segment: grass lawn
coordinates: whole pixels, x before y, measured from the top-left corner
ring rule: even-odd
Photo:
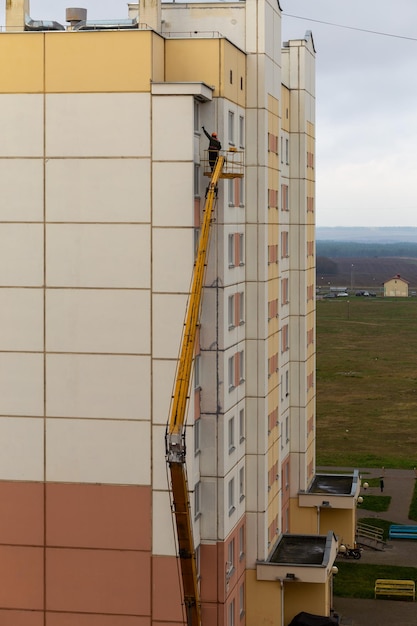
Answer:
[[[374,598],[374,588],[376,579],[380,578],[389,579],[397,579],[414,580],[417,584],[417,568],[385,565],[361,564],[357,562],[344,562],[337,560],[335,564],[338,568],[339,572],[334,578],[334,595],[342,597],[365,598]]]
[[[391,496],[363,495],[363,504],[360,504],[360,508],[370,511],[381,512],[387,511],[389,507],[391,500]]]
[[[417,299],[394,299],[374,298],[370,299],[351,297],[317,301],[317,465],[326,466],[380,467],[411,468],[417,465]]]

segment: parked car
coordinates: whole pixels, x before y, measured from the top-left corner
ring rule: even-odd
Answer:
[[[323,298],[334,298],[336,297],[336,293],[330,292],[332,293],[328,293],[323,296]]]
[[[337,297],[347,297],[349,294],[346,292],[338,292],[337,295]]]

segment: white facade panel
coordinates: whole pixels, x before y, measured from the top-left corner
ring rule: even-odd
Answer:
[[[1,307],[0,308],[0,343],[2,351],[42,351],[44,339],[44,324],[43,320],[44,304],[43,306],[44,295],[42,289],[24,289],[2,288],[0,292]]]
[[[165,426],[167,422],[170,410],[171,401],[176,369],[176,361],[172,359],[168,360],[153,359],[152,364],[152,372],[151,376],[152,382],[152,418],[153,424],[161,424]]]
[[[23,481],[44,481],[44,420],[37,418],[21,418],[1,417],[0,422],[0,472],[2,480]]]
[[[154,294],[153,299],[152,340],[152,353],[154,358],[160,358],[177,359],[179,355],[180,341],[183,328],[187,299],[187,295],[165,294]]]
[[[38,157],[43,156],[44,137],[43,132],[44,98],[42,94],[2,94],[0,101],[0,157]]]
[[[150,117],[150,93],[111,93],[65,94],[46,94],[46,157],[64,156],[69,157],[115,157],[119,156],[130,157],[150,157],[150,130],[148,121]],[[140,121],[146,119],[146,124]]]
[[[44,384],[43,355],[30,353],[0,353],[0,415],[42,416],[44,413]]]
[[[78,352],[142,354],[150,352],[150,290],[72,290],[48,289],[46,295],[46,350],[56,352]]]
[[[150,222],[150,159],[146,158],[132,159],[128,158],[85,159],[49,159],[46,164],[46,221],[61,222]]]
[[[171,501],[170,494],[166,491],[152,491],[152,555],[160,555],[177,556],[176,545],[174,537],[174,523],[172,515]]]
[[[43,220],[43,202],[44,198],[43,187],[43,159],[12,159],[0,158],[0,186],[2,198],[0,209],[0,220],[17,222],[20,221],[29,221],[34,222]]]
[[[148,420],[150,416],[150,357],[133,356],[52,354],[46,357],[46,404],[48,416],[89,418],[130,419]]]
[[[154,162],[152,168],[153,195],[152,196],[152,221],[154,226],[172,227],[185,226],[194,226],[193,185],[194,165],[190,162]]]
[[[187,229],[159,229],[153,229],[152,262],[153,273],[152,282],[154,291],[163,292],[189,292],[190,288],[194,257],[194,229],[191,228]]]
[[[150,284],[150,227],[146,225],[133,225],[51,224],[47,226],[46,255],[46,267],[47,283],[48,287],[89,287],[148,288]]]
[[[43,226],[40,224],[0,224],[0,286],[17,286],[34,287],[43,286],[44,282],[43,273]]]
[[[57,482],[92,483],[146,485],[150,485],[150,425],[146,422],[95,420],[47,419],[46,428],[46,480]]]
[[[152,152],[154,161],[193,161],[194,157],[194,98],[190,96],[152,96]]]

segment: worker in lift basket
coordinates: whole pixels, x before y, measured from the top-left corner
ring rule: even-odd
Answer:
[[[206,130],[204,126],[202,126],[203,131],[209,140],[209,146],[208,150],[209,156],[209,162],[212,172],[213,170],[221,148],[221,144],[217,137],[217,133],[215,131],[210,135]]]

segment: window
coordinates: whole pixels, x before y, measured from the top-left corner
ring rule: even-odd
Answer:
[[[234,179],[230,179],[226,182],[228,182],[228,205],[231,206],[235,206],[235,183]]]
[[[240,234],[237,234],[238,238],[238,250],[239,252],[238,257],[239,265],[242,266],[244,265],[244,236],[242,233],[238,233]]]
[[[268,318],[269,320],[273,318],[278,317],[278,299],[274,299],[274,300],[268,302]]]
[[[199,104],[195,99],[194,101],[194,132],[199,133],[200,131],[200,119],[199,115],[200,113],[199,108]]]
[[[228,130],[229,144],[234,145],[235,141],[235,131],[234,127],[235,123],[235,116],[234,112],[230,111],[228,113]]]
[[[235,602],[236,601],[232,600],[229,605],[228,608],[228,615],[227,626],[235,626],[234,614],[235,612]]]
[[[194,516],[196,520],[201,514],[201,500],[200,502],[201,495],[200,491],[201,487],[201,483],[199,482],[195,484],[194,491]]]
[[[231,295],[228,299],[228,325],[229,329],[231,329],[235,327],[235,295]]]
[[[285,421],[285,433],[286,443],[290,442],[289,441],[290,436],[289,433],[289,418],[290,417],[286,416]],[[286,465],[285,478],[286,482],[286,486],[288,486],[289,482],[288,471],[288,462]]]
[[[245,587],[243,582],[240,586],[239,591],[239,615],[241,619],[244,616],[245,612]]]
[[[289,370],[286,370],[285,375],[285,396],[288,397],[289,395]]]
[[[269,357],[268,360],[268,377],[272,376],[272,375],[278,371],[278,354],[276,353]]]
[[[289,279],[284,277],[281,281],[281,304],[283,305],[288,304],[289,300]]]
[[[194,388],[199,390],[200,386],[200,355],[196,355],[194,361]]]
[[[245,437],[245,413],[243,408],[239,412],[239,442],[241,443],[244,441]]]
[[[244,122],[244,118],[243,116],[239,116],[239,144],[240,148],[244,148],[245,143],[244,140],[244,135],[245,129]]]
[[[237,179],[236,183],[238,187],[238,203],[239,207],[244,207],[245,205],[245,197],[244,192],[245,188],[244,183],[244,178],[243,177]]]
[[[200,426],[201,428],[201,420],[200,418],[194,421],[194,451],[195,455],[199,454],[201,451],[200,445],[201,433]]]
[[[277,190],[273,189],[268,189],[268,207],[271,208],[278,208],[278,194]]]
[[[239,471],[239,501],[241,502],[245,497],[245,470],[243,466]]]
[[[268,264],[278,263],[278,247],[277,243],[272,245],[268,245]]]
[[[281,335],[282,333],[282,352],[285,352],[289,350],[289,329],[288,324],[287,324],[282,327]]]
[[[244,324],[245,315],[244,306],[244,292],[239,292],[238,296],[238,313],[237,317],[240,325]]]
[[[198,545],[195,549],[196,569],[198,581],[200,579],[201,575],[201,560],[200,549],[200,545]]]
[[[285,143],[285,153],[286,161],[285,161],[288,166],[289,162],[289,140],[290,139],[286,138]]]
[[[235,510],[235,482],[233,477],[229,482],[228,485],[228,504],[229,516],[233,514]]]
[[[239,383],[242,383],[244,380],[244,352],[243,350],[238,353],[239,359],[239,368],[238,377]]]
[[[281,234],[281,258],[287,258],[289,255],[289,235],[288,231],[282,231]]]
[[[241,560],[243,557],[245,553],[245,526],[242,524],[239,528],[239,535],[238,533],[239,541],[239,559]]]
[[[233,538],[228,544],[228,554],[227,571],[230,577],[233,572],[235,568],[235,541]]]
[[[228,449],[230,455],[235,449],[235,418],[231,417],[228,422]]]
[[[287,211],[289,210],[288,185],[281,185],[281,210],[283,211]]]
[[[314,256],[314,241],[307,241],[307,257]]]
[[[228,263],[229,267],[234,267],[235,265],[235,235],[233,234],[229,234],[228,239]]]
[[[283,163],[283,136],[281,136],[280,141],[281,147],[280,145],[281,151],[280,149],[281,157],[281,163]]]
[[[229,80],[230,84],[233,84],[233,72],[231,69],[229,72]]]
[[[199,170],[200,166],[198,164],[194,164],[194,196],[199,196],[200,194],[200,174]]]
[[[307,196],[307,212],[309,212],[313,213],[314,211],[314,198],[310,196]]]
[[[235,355],[234,355],[228,359],[228,381],[229,391],[233,390],[235,387]]]

